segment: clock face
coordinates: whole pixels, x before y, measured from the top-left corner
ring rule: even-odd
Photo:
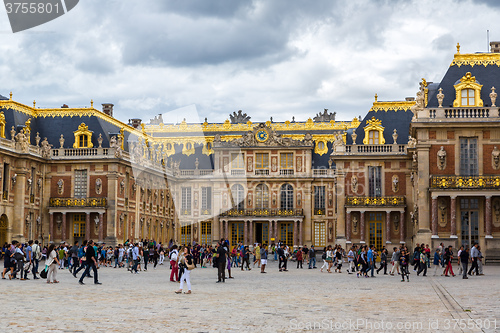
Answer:
[[[269,136],[266,130],[259,130],[256,134],[256,140],[260,142],[265,142],[268,138]]]

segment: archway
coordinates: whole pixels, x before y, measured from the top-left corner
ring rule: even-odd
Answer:
[[[7,242],[7,236],[8,222],[8,218],[4,213],[0,218],[0,246],[3,246],[4,243]]]

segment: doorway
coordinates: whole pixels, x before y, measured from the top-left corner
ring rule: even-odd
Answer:
[[[383,212],[369,212],[369,224],[368,222],[369,229],[369,245],[374,245],[376,250],[380,253],[383,247]]]
[[[471,248],[473,244],[479,242],[479,199],[475,198],[460,198],[461,222],[461,245]]]
[[[243,222],[234,222],[232,223],[231,224],[231,246],[235,246],[240,242],[244,243],[243,242],[244,238],[244,226]]]
[[[256,223],[255,224],[255,242],[257,243],[264,244],[268,244],[269,240],[269,223],[267,222],[258,222]]]

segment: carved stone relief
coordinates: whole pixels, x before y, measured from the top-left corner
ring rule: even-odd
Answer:
[[[95,183],[96,187],[95,188],[96,194],[101,194],[102,192],[102,180],[99,178],[96,179],[96,185]]]
[[[58,187],[58,194],[61,195],[64,193],[64,181],[61,179],[59,179],[57,183]]]
[[[439,219],[439,224],[441,227],[445,227],[447,223],[447,204],[445,199],[441,199],[438,201]]]
[[[493,200],[492,207],[492,221],[494,226],[496,227],[500,227],[500,199],[497,198]]]
[[[392,180],[392,190],[395,194],[396,193],[399,191],[399,177],[397,175],[393,175]]]
[[[358,223],[359,223],[358,217],[357,215],[353,215],[352,218],[352,233],[357,235],[358,233],[358,227],[359,227]]]
[[[495,146],[492,152],[492,165],[493,169],[497,170],[500,169],[500,150]]]
[[[446,164],[447,158],[446,159],[447,154],[442,145],[440,149],[437,153],[437,160],[438,168],[439,170],[443,170],[446,168]]]
[[[352,174],[351,181],[351,190],[353,194],[357,194],[358,188],[358,180],[357,176],[353,175]]]

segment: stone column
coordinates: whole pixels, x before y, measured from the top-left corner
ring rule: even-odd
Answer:
[[[224,237],[225,237],[224,228],[224,220],[220,219],[219,222],[219,232],[217,236],[218,237],[217,240],[219,240]]]
[[[293,244],[294,242],[293,246],[296,246],[297,244],[298,226],[298,222],[296,221],[292,222],[294,223],[293,232]]]
[[[485,238],[493,238],[492,233],[492,212],[491,205],[492,197],[490,196],[486,196],[485,205],[485,227],[486,233]]]
[[[230,235],[229,230],[229,222],[228,220],[224,220],[224,225],[225,225],[224,229],[225,231],[224,235],[225,239],[229,239]]]
[[[360,211],[360,243],[364,244],[365,242],[365,211]]]
[[[252,245],[254,242],[254,235],[253,224],[254,224],[253,220],[250,220],[249,223],[249,245]]]
[[[49,215],[49,229],[50,241],[53,241],[54,237],[54,219],[53,212],[50,212]]]
[[[438,199],[437,195],[432,197],[431,214],[431,222],[432,234],[432,238],[439,238],[438,233],[438,220],[437,222],[438,216],[438,211],[437,203]]]
[[[387,210],[389,211],[386,211],[386,244],[390,244],[391,242],[391,224],[390,215],[391,211]]]
[[[405,243],[405,229],[406,223],[404,213],[404,211],[401,211],[400,214],[400,243],[403,244]]]
[[[88,211],[86,214],[85,235],[85,237],[88,241],[91,237],[91,231],[90,218],[90,214]]]
[[[351,242],[351,211],[347,211],[346,214],[346,239],[347,239],[346,243],[350,244]]]
[[[249,244],[248,241],[249,237],[248,236],[248,222],[250,221],[246,220],[245,219],[244,226],[244,245],[248,245]]]
[[[450,207],[451,213],[451,233],[450,238],[457,238],[456,225],[456,196],[452,196],[451,199],[451,203]]]
[[[303,241],[302,243],[303,237],[302,239],[303,235],[303,225],[304,221],[300,221],[298,222],[299,224],[299,232],[298,236],[299,241],[297,242],[299,242],[299,246],[303,247]]]
[[[274,221],[275,235],[275,241],[276,243],[279,241],[280,235],[279,237],[278,225],[278,221],[276,220]]]
[[[104,241],[104,234],[103,217],[103,213],[99,213],[99,233],[98,238],[100,242]]]
[[[66,223],[66,212],[62,212],[62,235],[61,239],[62,241],[66,241],[66,236],[67,238],[66,231],[67,228]]]

